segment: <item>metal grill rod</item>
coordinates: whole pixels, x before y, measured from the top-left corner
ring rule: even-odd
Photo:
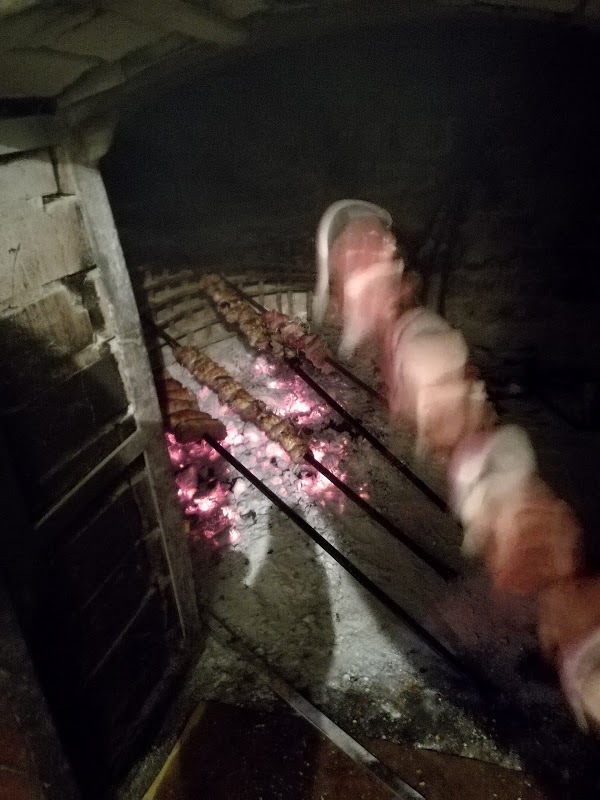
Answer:
[[[271,689],[312,726],[393,793],[398,800],[425,800],[424,796],[399,777],[396,773],[365,748],[310,702],[274,670],[272,666],[229,628],[225,621],[205,606],[204,610],[211,635],[223,646],[233,651],[249,663],[265,677]]]
[[[434,504],[443,512],[449,513],[448,507],[444,500],[411,470],[409,466],[395,455],[358,420],[349,413],[314,380],[304,370],[295,359],[286,361],[297,375],[314,391],[320,396],[347,422],[378,452],[394,467],[406,477]]]
[[[204,438],[208,444],[306,534],[374,597],[400,620],[423,642],[436,654],[462,673],[466,671],[465,665],[449,647],[441,643],[395,601],[391,598],[373,581],[284,501],[246,467],[219,442],[207,433]]]
[[[433,569],[446,581],[451,581],[459,575],[455,570],[431,554],[411,539],[394,523],[365,500],[319,461],[315,458],[310,450],[305,456],[305,461],[319,472],[372,519],[401,542],[421,560]]]
[[[304,457],[306,463],[319,472],[365,513],[369,517],[400,542],[416,556],[447,582],[454,580],[458,575],[457,571],[432,554],[415,542],[395,523],[369,503],[314,457],[309,450]],[[161,328],[153,324],[153,328],[172,348],[176,349],[180,347],[179,343]]]
[[[412,470],[409,465],[404,462],[393,453],[358,420],[345,409],[324,389],[303,370],[298,359],[290,359],[284,358],[285,363],[314,391],[350,425],[378,451],[389,463],[406,477],[433,503],[445,513],[450,513],[445,501]],[[220,276],[225,283],[258,310],[266,311],[267,309],[225,278]],[[340,371],[362,388],[382,399],[380,395],[357,378],[349,371],[344,368]],[[337,368],[341,367],[332,359],[328,359]]]

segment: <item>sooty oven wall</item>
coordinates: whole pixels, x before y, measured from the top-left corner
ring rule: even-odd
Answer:
[[[165,702],[184,663],[185,643],[194,637],[195,603],[186,585],[186,549],[158,408],[135,305],[98,171],[74,162],[63,146],[0,156],[0,458],[3,529],[1,561],[45,697],[84,797],[93,797],[114,783],[131,762],[160,704]],[[3,701],[10,686],[18,700],[28,671],[10,653],[25,651],[20,638],[3,627],[0,640]],[[42,742],[37,759],[49,799],[74,797],[72,783],[67,791]],[[43,708],[26,721],[31,737],[43,723]],[[0,587],[1,617],[8,618]]]
[[[331,200],[356,195],[385,205],[393,214],[398,235],[428,279],[429,300],[465,331],[479,363],[499,380],[523,382],[533,369],[539,382],[548,374],[572,385],[577,381],[595,385],[600,349],[591,346],[599,334],[598,296],[600,116],[597,99],[600,57],[597,35],[563,22],[524,21],[505,15],[459,16],[452,20],[426,17],[397,25],[355,29],[245,56],[209,74],[190,72],[125,111],[115,142],[101,166],[129,264],[180,265],[188,262],[200,269],[216,262],[234,269],[286,264],[290,270],[313,271],[312,239],[320,213]]]

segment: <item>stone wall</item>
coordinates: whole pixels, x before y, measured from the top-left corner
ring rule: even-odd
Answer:
[[[64,146],[0,156],[0,455],[3,534],[0,552],[0,584],[5,577],[40,683],[73,770],[86,798],[106,792],[131,765],[132,754],[184,668],[186,650],[199,631],[182,518],[173,485],[160,414],[137,312],[102,183],[96,170],[72,162],[68,137]],[[0,621],[8,620],[16,631],[2,626],[0,640],[0,703],[16,682],[31,690],[24,660],[22,677],[8,655],[26,651],[23,641],[0,592]],[[22,741],[6,721],[6,741],[0,739],[0,764],[9,764],[13,798],[40,787],[25,767],[25,753],[15,768],[9,763],[10,747]],[[55,776],[46,769],[49,798],[74,796],[54,786]],[[30,713],[25,722],[29,734],[38,723]],[[36,754],[41,765],[47,760],[43,743]]]
[[[579,27],[568,28],[551,21],[459,16],[452,19],[421,18],[401,24],[324,36],[307,43],[255,54],[212,75],[210,89],[194,71],[177,85],[130,108],[102,167],[130,262],[195,263],[199,268],[216,259],[231,265],[312,270],[312,239],[320,212],[335,198],[358,195],[383,204],[391,210],[400,238],[430,281],[430,302],[439,305],[453,322],[463,327],[480,361],[494,367],[535,360],[546,369],[574,363],[587,370],[598,363],[597,351],[584,343],[598,338],[596,303],[600,289],[595,268],[600,244],[598,233],[600,158],[596,143],[600,129],[595,93],[600,71],[596,35]],[[432,263],[424,245],[437,243],[436,221],[445,215],[448,252]]]
[[[135,0],[4,0],[0,5],[0,97],[55,97],[63,108],[100,94],[119,90],[153,66],[164,67],[167,61],[179,60],[191,47],[195,61],[203,61],[229,50],[275,40],[282,36],[310,34],[347,24],[350,18],[359,24],[369,24],[383,18],[388,21],[434,8],[443,12],[454,7],[495,12],[506,10],[510,15],[521,14],[592,26],[600,20],[599,0],[487,0],[483,3],[470,0],[425,0],[407,7],[397,3],[360,0],[309,0],[300,4],[279,0]]]

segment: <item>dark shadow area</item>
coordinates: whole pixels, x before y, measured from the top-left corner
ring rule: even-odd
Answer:
[[[164,777],[156,795],[157,800],[185,800],[202,796],[216,800],[276,800],[284,797],[288,800],[305,800],[310,797],[311,769],[314,763],[318,738],[317,733],[301,719],[282,712],[271,714],[218,705],[210,705],[181,749],[179,756]]]
[[[404,651],[421,676],[427,690],[438,694],[485,732],[504,752],[518,755],[525,773],[533,777],[550,799],[563,800],[595,796],[600,789],[597,739],[580,733],[561,693],[556,672],[543,661],[537,649],[535,604],[495,593],[486,576],[462,563],[460,576],[428,607],[425,599],[417,613],[413,611],[415,586],[411,571],[388,576],[366,549],[361,560],[361,540],[348,520],[349,503],[341,516],[333,502],[327,506],[328,527],[339,549],[369,574],[375,575],[378,585],[414,618],[416,626],[407,628],[417,636],[407,635],[402,620],[394,625],[391,614],[366,591],[360,592],[366,609],[379,621],[378,628],[388,636],[391,646]],[[364,737],[380,735],[420,746],[435,716],[425,697],[405,698],[405,715],[396,725],[381,721],[383,716],[364,693],[350,691],[336,722],[354,734]],[[386,481],[368,484],[370,504],[386,513],[409,533],[414,524],[410,514],[418,514],[426,525],[427,510],[406,504],[400,514],[390,513],[390,493],[400,480],[390,467]],[[562,496],[578,495],[567,482],[568,463],[562,465],[562,474],[538,440],[534,442],[540,454],[540,470]],[[456,670],[452,662],[434,657],[425,641],[419,637],[419,625],[437,634],[439,641],[457,652],[465,670]],[[457,730],[456,720],[446,708],[435,717],[435,732],[452,742]],[[394,557],[389,534],[373,524],[370,550]],[[348,471],[347,484],[356,487],[355,468],[350,458],[343,466]],[[430,593],[425,567],[421,587],[424,598]],[[319,384],[327,386],[328,380],[312,371]],[[435,542],[425,548],[440,555]],[[366,459],[370,447],[363,441]]]
[[[564,25],[495,17],[464,16],[458,11],[454,20],[424,17],[399,25],[368,27],[248,56],[204,80],[191,73],[182,77],[177,87],[132,105],[125,113],[113,147],[101,166],[129,261],[207,258],[279,239],[311,239],[320,211],[332,200],[347,196],[363,195],[389,208],[406,243],[417,244],[432,214],[446,201],[457,183],[476,186],[490,208],[512,214],[514,224],[535,233],[536,243],[563,259],[578,246],[581,256],[561,273],[569,287],[581,286],[581,274],[593,281],[580,251],[596,238],[597,199],[594,189],[598,173],[598,109],[593,97],[599,62],[594,34]]]
[[[147,752],[173,700],[187,659],[164,551],[157,535],[156,512],[144,457],[116,459],[113,469],[95,476],[77,503],[69,505],[69,492],[112,452],[134,435],[137,425],[131,416],[119,369],[108,346],[85,366],[61,348],[59,337],[33,335],[25,321],[16,317],[0,320],[0,410],[2,414],[2,441],[14,480],[3,479],[2,504],[21,511],[5,515],[1,566],[40,685],[82,796],[108,798],[133,761]],[[42,745],[36,757],[49,799],[72,797],[64,777]],[[33,737],[44,722],[41,710],[25,719]],[[160,422],[142,431],[149,436],[164,436]]]

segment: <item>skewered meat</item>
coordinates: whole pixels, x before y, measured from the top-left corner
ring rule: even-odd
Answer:
[[[207,434],[211,435],[218,440],[224,439],[226,435],[226,430],[223,424],[206,413],[199,410],[197,399],[193,392],[183,386],[165,371],[160,376],[156,376],[157,391],[166,426],[180,443],[187,443],[200,440]]]
[[[200,288],[212,298],[220,312],[229,323],[236,324],[251,346],[259,351],[270,348],[277,357],[292,358],[300,353],[325,373],[331,372],[333,368],[328,362],[329,354],[325,346],[316,335],[311,333],[306,325],[280,312],[274,311],[258,312],[218,275],[210,274],[201,279]]]
[[[329,353],[326,347],[316,334],[311,333],[306,325],[278,311],[267,311],[262,315],[273,342],[280,342],[286,354],[290,351],[294,354],[301,354],[316,367],[326,374],[333,372],[333,368],[329,361]]]
[[[538,608],[538,635],[542,652],[557,667],[563,689],[581,728],[586,731],[593,726],[596,730],[600,729],[600,577],[580,577],[556,583],[540,596]]]
[[[387,387],[391,415],[411,424],[416,430],[418,451],[422,452],[427,448],[441,456],[448,456],[461,439],[482,428],[489,427],[496,417],[488,401],[483,381],[476,380],[467,365],[468,349],[463,336],[438,315],[422,307],[417,307],[405,313],[389,327],[384,342],[382,372]]]
[[[210,274],[203,277],[199,283],[200,288],[208,294],[214,302],[218,310],[227,322],[237,325],[246,339],[253,348],[262,351],[267,350],[270,345],[270,338],[265,324],[260,313],[254,310],[247,301],[240,298],[236,291],[229,287],[218,274]]]
[[[403,260],[394,260],[396,241],[390,230],[392,221],[388,212],[373,204],[357,200],[342,200],[330,206],[321,219],[317,235],[317,280],[313,305],[313,315],[318,325],[322,321],[328,306],[331,281],[331,293],[344,322],[339,354],[347,358],[368,338],[381,336],[394,317],[401,292],[400,287],[404,264]]]
[[[515,425],[505,425],[488,431],[481,431],[464,439],[453,453],[448,470],[451,506],[464,527],[463,552],[472,556],[484,554],[487,543],[487,538],[490,532],[481,522],[487,517],[483,509],[494,505],[499,506],[537,470],[537,460],[529,438],[523,429]]]
[[[499,428],[488,434],[481,433],[462,443],[454,454],[449,471],[453,507],[465,527],[463,553],[484,558],[496,587],[519,595],[533,595],[554,582],[577,573],[580,567],[581,532],[577,519],[567,503],[558,499],[536,474],[536,460],[529,439],[519,427],[510,425]]]
[[[257,427],[265,432],[270,439],[278,443],[288,454],[295,463],[301,461],[309,450],[308,444],[293,423],[277,416],[271,412],[263,402],[253,397],[220,366],[198,349],[188,346],[175,349],[174,354],[178,362],[198,380],[216,393],[221,401],[226,403],[246,421],[254,423]]]
[[[490,509],[489,525],[493,533],[486,554],[487,563],[496,587],[516,594],[535,595],[543,588],[563,578],[574,576],[580,571],[582,533],[576,516],[568,504],[555,496],[539,477],[535,476],[530,478],[501,503],[499,507]]]

